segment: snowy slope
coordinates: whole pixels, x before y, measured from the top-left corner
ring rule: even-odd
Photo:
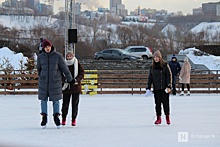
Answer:
[[[214,40],[218,41],[220,38],[219,39],[220,29],[220,22],[203,22],[199,24],[193,28],[191,30],[192,33],[197,34],[201,32],[205,32],[205,38],[203,39],[208,40]],[[217,37],[216,39],[214,38]]]
[[[170,24],[167,24],[161,31],[165,36],[166,37],[170,37],[170,34],[173,34],[174,35],[176,30],[177,30],[175,26]]]
[[[0,24],[4,26],[2,27],[9,28],[15,28],[19,30],[30,30],[36,27],[37,26],[42,26],[50,28],[51,27],[57,27],[55,26],[59,24],[56,24],[57,19],[49,17],[39,16],[12,16],[0,15]]]

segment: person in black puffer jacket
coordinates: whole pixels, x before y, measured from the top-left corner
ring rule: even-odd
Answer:
[[[45,39],[42,44],[43,50],[42,48],[42,53],[38,55],[37,61],[38,81],[38,98],[41,102],[41,110],[42,120],[41,124],[42,128],[45,128],[47,123],[48,108],[47,104],[49,100],[53,102],[53,111],[54,121],[59,129],[60,123],[59,117],[60,113],[60,106],[59,102],[62,98],[62,79],[63,73],[66,77],[68,82],[72,83],[75,82],[69,70],[67,65],[66,64],[62,55],[56,51],[54,47],[50,41]]]
[[[176,95],[176,84],[177,74],[180,72],[181,68],[179,62],[178,63],[177,59],[175,55],[173,55],[171,61],[170,60],[169,64],[172,74],[172,94],[175,95]]]
[[[157,119],[155,122],[155,124],[160,124],[161,122],[161,102],[163,105],[164,112],[166,116],[166,120],[167,124],[170,124],[170,120],[169,116],[170,114],[169,95],[170,91],[171,93],[172,81],[172,74],[169,65],[163,61],[162,56],[159,50],[158,50],[154,53],[153,58],[153,62],[151,66],[150,67],[150,71],[149,73],[147,86],[146,88],[147,92],[150,91],[151,87],[151,84],[153,84],[153,89],[155,101],[155,107],[156,111]]]

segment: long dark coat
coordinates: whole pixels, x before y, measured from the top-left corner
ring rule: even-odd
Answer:
[[[43,52],[38,56],[37,61],[37,68],[39,77],[38,84],[38,99],[41,100],[48,100],[48,96],[49,97],[49,101],[56,101],[62,99],[62,78],[63,72],[69,82],[70,81],[73,79],[67,65],[66,64],[62,55],[54,50],[53,46],[52,49],[50,53],[46,53],[43,49]]]

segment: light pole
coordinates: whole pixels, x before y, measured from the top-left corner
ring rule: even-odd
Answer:
[[[74,33],[74,37],[77,37],[76,31],[74,32],[73,33],[73,29],[76,29],[75,22],[75,0],[65,0],[65,55],[66,57],[66,52],[69,51],[73,51],[75,56],[75,44],[72,40],[73,35]]]

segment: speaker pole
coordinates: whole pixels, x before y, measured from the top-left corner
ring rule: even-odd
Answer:
[[[76,28],[75,23],[75,13],[76,9],[75,11],[76,5],[75,0],[65,0],[65,43],[64,41],[65,45],[65,55],[63,56],[67,57],[66,56],[67,51],[73,51],[75,56],[75,44],[74,42],[70,42],[69,39],[69,35],[68,37],[69,33],[68,34],[69,30],[70,29],[74,29]]]

